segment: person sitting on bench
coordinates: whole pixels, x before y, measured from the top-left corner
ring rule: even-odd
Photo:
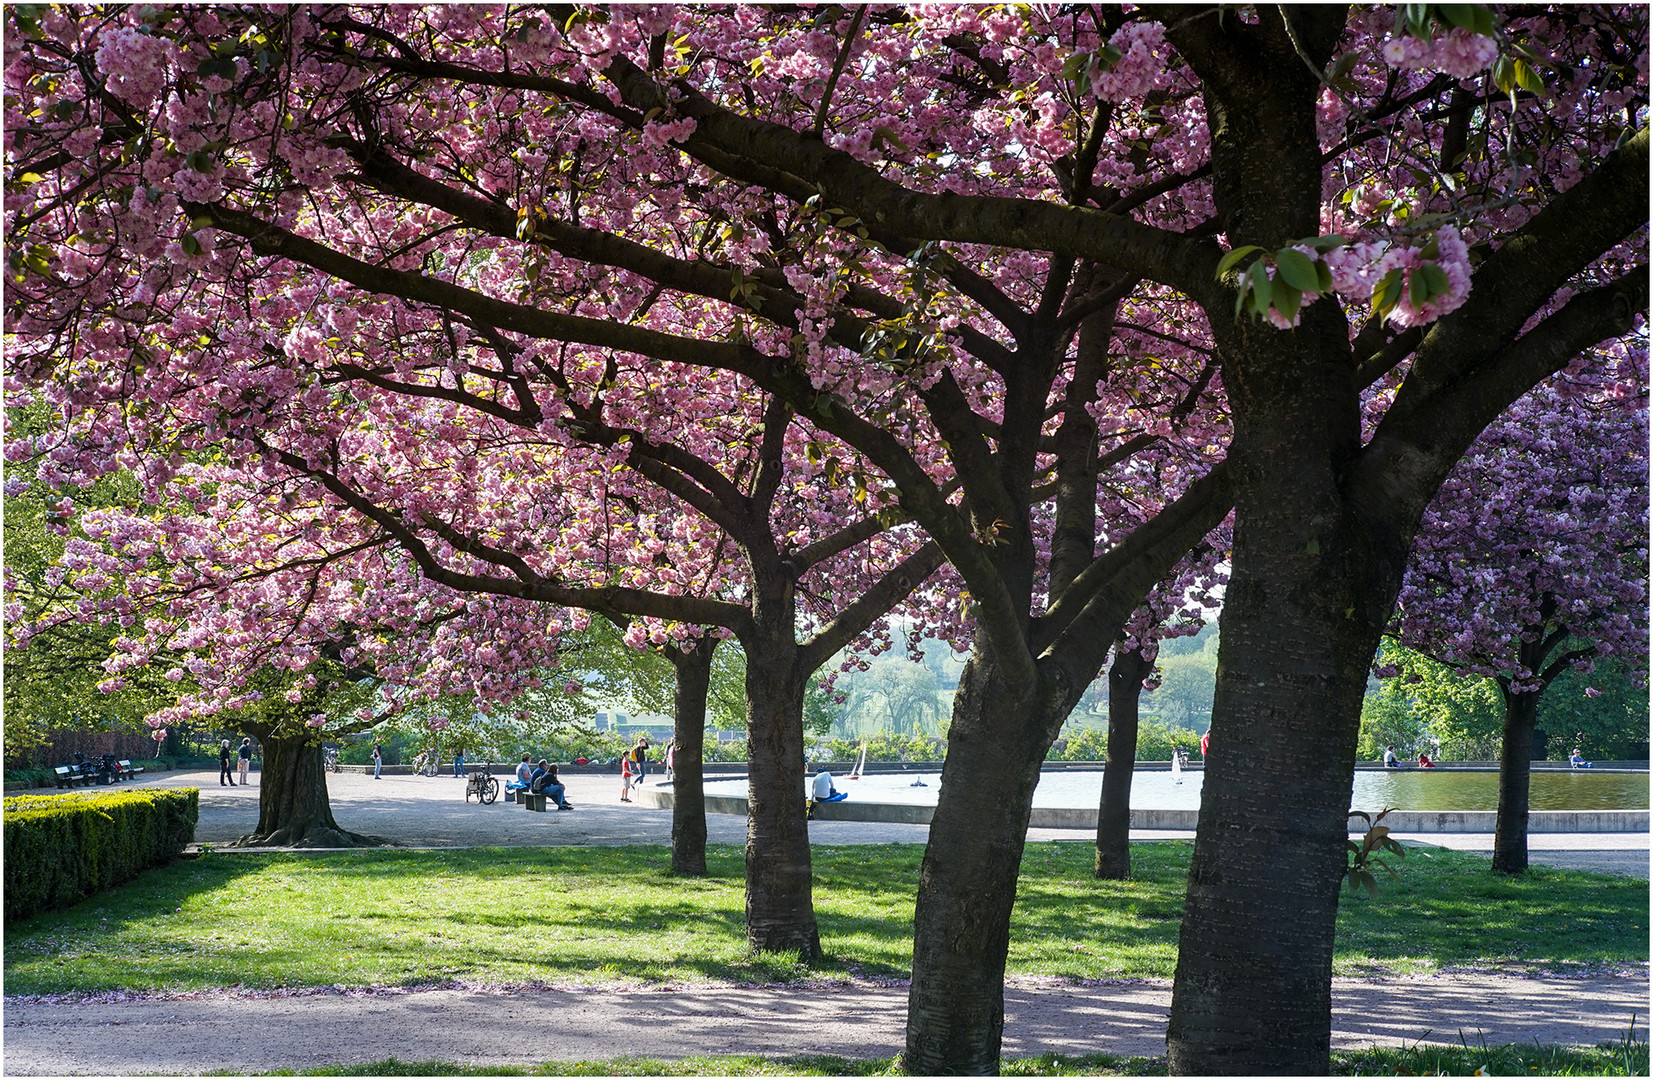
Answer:
[[[847,797],[847,792],[840,792],[835,789],[831,772],[823,768],[816,775],[812,784],[812,802],[817,803],[841,801]]]
[[[531,754],[524,753],[515,771],[515,779],[506,783],[506,792],[530,788],[534,769],[531,763]]]
[[[560,783],[556,766],[551,764],[545,759],[540,759],[539,767],[532,775],[529,788],[531,794],[546,794],[556,803],[559,810],[573,810],[572,804],[567,801],[565,795],[565,786]]]

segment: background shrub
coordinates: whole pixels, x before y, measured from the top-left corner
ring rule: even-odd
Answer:
[[[144,869],[171,861],[192,840],[199,813],[199,789],[188,788],[112,793],[74,793],[51,796],[26,796],[4,799],[4,918],[7,923],[49,908],[66,907],[135,876]]]

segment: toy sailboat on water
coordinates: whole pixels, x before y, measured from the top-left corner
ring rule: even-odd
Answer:
[[[846,779],[851,780],[856,780],[860,779],[865,764],[867,752],[867,742],[863,740],[859,759],[857,763]]]

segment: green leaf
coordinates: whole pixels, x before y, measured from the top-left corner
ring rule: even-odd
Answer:
[[[1320,553],[1320,545],[1317,538],[1312,538],[1307,542],[1306,551],[1310,556],[1318,556]]]
[[[1432,296],[1436,296],[1444,294],[1450,290],[1450,281],[1445,273],[1437,263],[1426,263],[1419,271],[1423,276]]]
[[[1392,269],[1382,278],[1373,292],[1372,301],[1373,312],[1383,315],[1394,308],[1403,295],[1404,279],[1401,269],[1397,267]]]
[[[1475,24],[1474,5],[1466,4],[1438,4],[1436,9],[1442,19],[1454,28],[1473,29]]]
[[[1513,72],[1516,83],[1522,88],[1539,95],[1545,94],[1545,87],[1543,81],[1528,63],[1519,59],[1513,62]]]
[[[1327,82],[1336,83],[1351,72],[1358,59],[1359,53],[1352,51],[1341,55],[1327,72]]]
[[[185,253],[192,256],[200,255],[203,251],[202,245],[197,237],[192,233],[186,235],[181,242],[181,246]]]
[[[1221,258],[1216,270],[1215,275],[1219,280],[1242,259],[1252,253],[1264,250],[1260,247],[1255,245],[1245,245],[1230,251]]]
[[[1291,285],[1276,279],[1272,285],[1272,306],[1288,321],[1294,319],[1302,305],[1302,291]]]
[[[1347,245],[1347,239],[1338,234],[1322,234],[1307,242],[1311,246],[1318,252],[1322,253]]]
[[[1474,5],[1472,9],[1474,18],[1472,29],[1478,34],[1489,37],[1495,36],[1497,32],[1497,24],[1493,12],[1487,7],[1483,5]]]
[[[1260,314],[1268,309],[1272,302],[1272,283],[1263,265],[1259,262],[1252,264],[1242,279],[1242,295],[1249,291],[1253,313]]]
[[[1319,284],[1319,278],[1315,268],[1316,262],[1294,248],[1287,247],[1278,251],[1275,255],[1279,276],[1288,285],[1299,292],[1311,292],[1316,290]],[[1281,305],[1277,303],[1283,314],[1288,314]]]
[[[1409,274],[1407,295],[1413,307],[1422,307],[1435,293],[1432,289],[1427,275],[1420,268]]]

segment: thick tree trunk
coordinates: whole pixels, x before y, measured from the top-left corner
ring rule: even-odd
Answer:
[[[760,951],[795,952],[811,960],[821,954],[820,938],[812,900],[812,874],[805,791],[802,714],[807,675],[799,671],[789,587],[783,596],[753,604],[758,629],[742,641],[747,653],[748,767],[748,836],[746,848],[746,923],[749,945]]]
[[[1506,712],[1500,761],[1499,796],[1492,861],[1492,869],[1510,875],[1525,873],[1528,867],[1528,832],[1531,760],[1538,705],[1542,692],[1516,693],[1506,687],[1504,693]]]
[[[321,747],[308,730],[296,735],[264,731],[255,732],[264,753],[260,781],[260,818],[255,832],[239,838],[233,846],[328,848],[375,846],[390,843],[382,837],[353,833],[338,826],[330,808]]]
[[[1329,1071],[1331,967],[1338,896],[1342,878],[1362,689],[1382,624],[1343,614],[1353,605],[1351,579],[1366,575],[1305,568],[1295,575],[1284,564],[1303,553],[1303,545],[1255,535],[1236,545],[1235,572],[1225,603],[1210,756],[1206,764],[1197,838],[1190,874],[1168,1034],[1169,1066],[1172,1074],[1324,1074]],[[1255,569],[1257,543],[1287,554],[1262,574]]]
[[[705,813],[703,759],[706,710],[713,653],[717,643],[714,638],[702,638],[693,652],[684,652],[674,648],[666,652],[675,669],[673,776],[672,872],[689,876],[706,876],[706,859],[707,825]]]
[[[987,1075],[998,1071],[1003,1024],[1003,982],[1009,927],[1034,793],[1044,757],[1073,702],[1040,701],[1057,696],[1052,691],[1009,687],[979,644],[963,671],[956,696],[938,802],[922,866],[915,918],[913,979],[910,991],[904,1071],[918,1075]],[[1021,723],[1005,723],[1004,717],[1022,717]]]
[[[1096,878],[1123,880],[1130,876],[1129,827],[1131,790],[1138,737],[1140,696],[1144,681],[1153,669],[1153,663],[1145,658],[1140,648],[1129,652],[1117,652],[1109,671],[1109,699],[1107,752],[1099,808],[1094,874]]]

